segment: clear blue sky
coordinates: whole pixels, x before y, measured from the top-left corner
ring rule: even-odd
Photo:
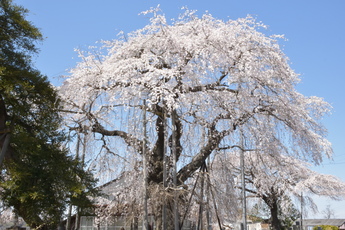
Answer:
[[[324,119],[324,123],[329,131],[329,140],[333,143],[334,153],[334,162],[325,161],[323,166],[315,168],[319,172],[338,176],[345,182],[345,40],[345,0],[316,1],[312,0],[214,0],[210,1],[202,0],[129,0],[123,1],[104,0],[12,0],[17,4],[21,5],[30,10],[28,19],[40,28],[46,40],[40,45],[41,51],[36,60],[36,67],[49,77],[53,84],[58,84],[57,77],[61,75],[67,74],[66,70],[75,66],[77,60],[74,48],[85,48],[90,45],[94,45],[96,41],[114,39],[119,31],[129,32],[143,27],[148,22],[148,18],[137,14],[159,4],[168,18],[176,18],[181,11],[182,6],[197,10],[199,15],[208,10],[214,17],[225,20],[244,17],[248,14],[255,16],[258,20],[269,26],[267,33],[272,34],[284,34],[289,41],[280,41],[284,51],[290,59],[292,67],[296,72],[301,74],[302,82],[298,87],[299,91],[305,95],[322,97],[334,107],[332,115]],[[337,218],[345,218],[345,202],[330,202],[326,199],[319,199],[320,211],[329,203],[334,210]],[[310,218],[323,216],[320,214],[316,216],[309,214]]]

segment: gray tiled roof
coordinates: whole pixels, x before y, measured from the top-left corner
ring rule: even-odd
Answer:
[[[345,219],[304,219],[303,221],[303,225],[306,226],[326,225],[340,226],[345,223]]]

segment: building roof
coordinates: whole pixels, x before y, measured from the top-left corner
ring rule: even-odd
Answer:
[[[345,219],[304,219],[303,221],[303,225],[306,226],[312,226],[323,225],[327,225],[338,226],[338,227],[344,224],[345,223]]]

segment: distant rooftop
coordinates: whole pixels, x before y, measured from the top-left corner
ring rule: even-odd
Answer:
[[[304,219],[303,221],[303,225],[306,226],[326,225],[340,226],[344,224],[345,223],[345,219]]]

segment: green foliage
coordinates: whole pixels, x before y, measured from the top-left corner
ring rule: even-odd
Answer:
[[[287,201],[287,204],[285,208],[285,212],[283,212],[281,211],[282,207],[280,207],[279,215],[279,219],[281,220],[282,225],[284,229],[290,229],[296,220],[300,217],[300,213],[292,202],[290,197],[286,196],[284,196],[286,201]]]
[[[283,229],[290,229],[298,218],[299,216],[298,217],[298,212],[295,208],[295,211],[287,215],[284,215],[281,220]]]
[[[270,216],[270,212],[269,208],[266,204],[262,202],[257,202],[259,203],[254,204],[252,208],[249,211],[249,213],[248,218],[254,222],[262,222],[269,218]]]
[[[319,230],[319,226],[322,230],[336,230],[340,229],[336,226],[326,225],[321,225],[313,227],[313,230]]]
[[[283,195],[278,198],[277,199],[275,195],[271,197],[271,202],[277,202],[278,210],[278,214],[277,218],[280,222],[281,227],[279,227],[283,230],[286,229],[290,229],[294,223],[300,216],[299,210],[294,206],[291,200],[291,198],[286,195]],[[264,222],[268,217],[270,220],[271,223],[272,221],[272,214],[269,206],[265,203],[256,203],[252,208],[250,212],[249,219],[253,221],[257,221]],[[284,207],[282,207],[282,206],[284,202]]]
[[[35,227],[43,224],[55,226],[59,221],[68,203],[81,206],[90,207],[91,202],[86,195],[96,195],[95,185],[95,181],[90,173],[86,173],[83,169],[83,165],[79,162],[75,161],[64,152],[52,145],[43,145],[34,149],[29,149],[25,152],[21,152],[22,156],[20,161],[13,162],[7,169],[11,180],[6,180],[1,183],[3,190],[1,195],[6,205],[15,208],[18,213],[30,226]]]
[[[25,19],[25,15],[26,15],[28,11],[22,7],[12,4],[12,0],[0,0],[0,57],[1,65],[10,66],[15,66],[21,69],[25,69],[30,68],[31,60],[31,54],[37,52],[34,42],[37,41],[42,40],[42,36],[38,28],[34,27],[31,23]]]
[[[0,195],[5,206],[11,207],[33,228],[40,226],[51,229],[58,223],[66,207],[70,203],[81,206],[90,207],[92,202],[87,198],[98,193],[95,187],[96,181],[89,172],[85,172],[82,163],[71,158],[62,144],[67,140],[64,134],[60,129],[61,119],[58,113],[60,106],[59,99],[55,90],[45,77],[32,67],[31,56],[37,52],[34,42],[42,40],[42,36],[37,28],[25,19],[26,9],[13,5],[11,0],[0,0],[0,131],[9,130],[11,134],[9,147],[6,153],[2,168],[0,179]],[[0,135],[0,151],[4,143],[4,135]]]

